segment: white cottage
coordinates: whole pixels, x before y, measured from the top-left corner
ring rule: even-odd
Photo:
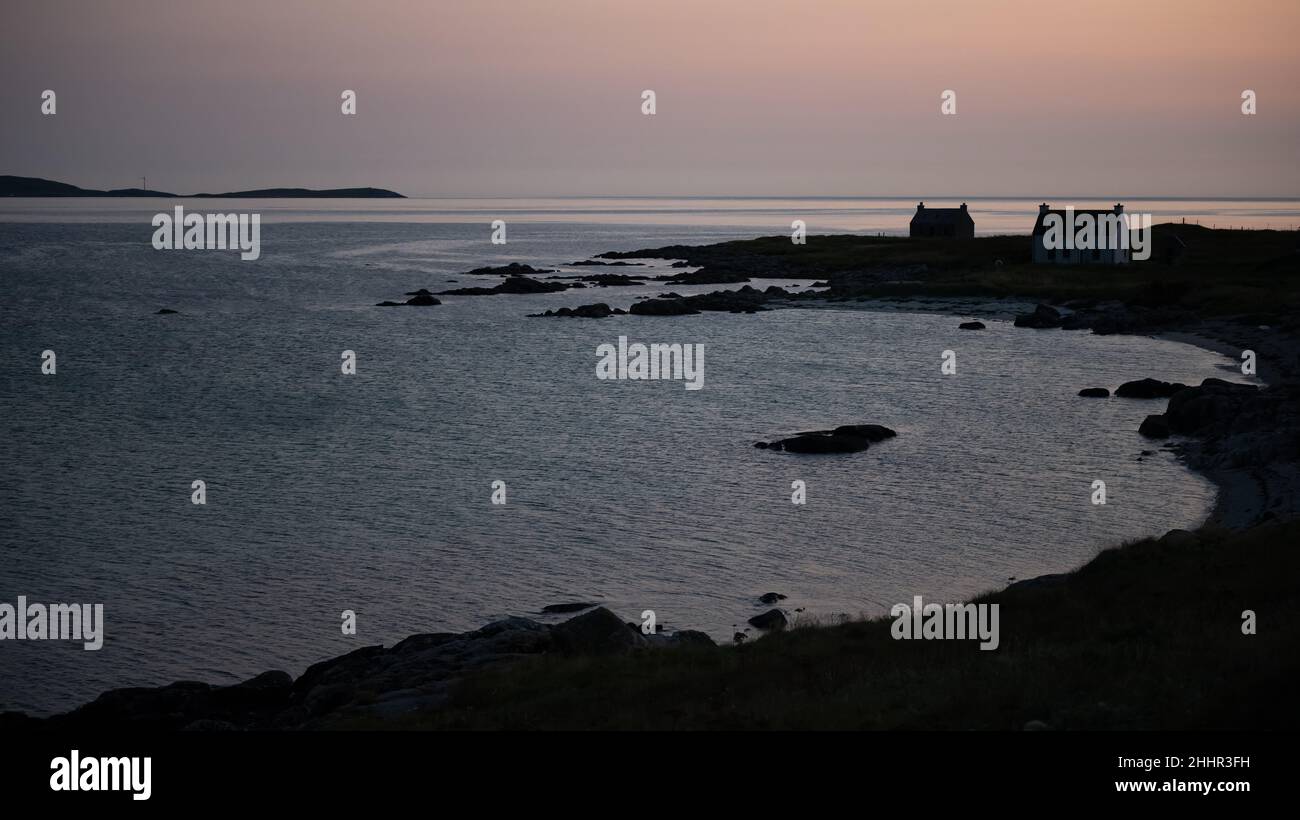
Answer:
[[[1052,209],[1044,202],[1040,207],[1032,238],[1032,259],[1033,263],[1110,265],[1130,263],[1131,259],[1131,243],[1127,234],[1128,229],[1123,205],[1117,203],[1112,210],[1065,209],[1061,210]],[[1094,226],[1090,248],[1079,248],[1074,244],[1075,227],[1071,222],[1077,223],[1080,217],[1091,221]],[[1068,235],[1068,241],[1049,247],[1046,239],[1048,235],[1047,217],[1053,214],[1059,216],[1064,227],[1063,235]]]

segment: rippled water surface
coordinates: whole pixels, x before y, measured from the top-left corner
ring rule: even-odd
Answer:
[[[1163,452],[1140,460],[1139,422],[1164,402],[1078,399],[1077,390],[1148,376],[1191,382],[1222,373],[1229,360],[1197,348],[1151,339],[1018,330],[995,321],[982,333],[958,332],[954,316],[806,309],[664,318],[627,316],[598,320],[527,319],[525,313],[598,301],[625,307],[663,285],[527,296],[449,297],[431,309],[372,307],[407,291],[487,284],[457,272],[512,260],[552,266],[602,251],[753,235],[753,229],[556,222],[512,225],[508,247],[491,246],[486,224],[287,222],[264,225],[262,259],[244,263],[230,253],[153,251],[147,221],[0,225],[0,601],[102,602],[108,635],[99,653],[53,642],[0,643],[0,706],[41,712],[73,706],[111,687],[194,679],[227,683],[273,667],[296,673],[321,658],[419,632],[469,629],[506,614],[532,615],[549,603],[600,600],[630,620],[647,608],[671,628],[702,628],[723,639],[757,611],[756,595],[779,590],[808,617],[882,612],[915,594],[950,601],[1020,578],[1074,567],[1108,544],[1197,523],[1209,511],[1214,489]],[[705,389],[688,392],[680,382],[610,382],[595,379],[596,347],[623,334],[632,341],[704,344]],[[885,423],[900,435],[861,454],[809,458],[754,449],[756,439],[844,423]],[[358,613],[359,635],[342,636],[338,619],[345,608]],[[340,375],[342,350],[358,353],[357,375]],[[40,375],[44,349],[57,351],[58,375]],[[189,503],[194,479],[207,481],[207,506]],[[944,349],[957,352],[958,375],[939,373]],[[1089,503],[1096,479],[1106,480],[1109,504]],[[506,481],[508,504],[489,503],[494,480]],[[790,503],[794,480],[807,483],[807,506]]]

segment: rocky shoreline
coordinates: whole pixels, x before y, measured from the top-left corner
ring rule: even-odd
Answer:
[[[1103,305],[1061,304],[1060,323],[1043,325],[1028,320],[1017,325],[1028,330],[1075,330],[1145,336],[1190,344],[1238,359],[1245,349],[1256,352],[1257,374],[1266,386],[1261,389],[1245,388],[1212,377],[1195,386],[1173,385],[1137,397],[1168,401],[1170,410],[1147,418],[1168,423],[1169,447],[1190,468],[1211,480],[1219,494],[1206,523],[1239,531],[1272,520],[1300,517],[1300,337],[1285,329],[1233,319],[1201,319],[1191,315],[1107,303]],[[929,300],[855,303],[854,308],[866,310],[915,310],[963,317],[977,315],[996,320],[1009,318],[1006,306],[976,305],[965,299]],[[1012,312],[1021,317],[1044,314],[1037,306],[1031,314]]]
[[[1207,523],[1235,530],[1300,517],[1300,340],[1293,331],[1241,318],[1202,319],[1184,310],[1091,300],[1038,305],[1014,298],[878,297],[869,288],[883,281],[903,281],[925,273],[916,269],[831,274],[825,291],[790,292],[775,286],[760,290],[746,283],[752,278],[802,278],[767,258],[728,259],[715,248],[681,248],[681,259],[702,270],[670,278],[681,283],[745,283],[742,288],[687,297],[670,294],[636,303],[627,313],[655,316],[721,311],[750,313],[784,306],[922,312],[1014,322],[1026,332],[1073,330],[1150,336],[1189,343],[1234,356],[1248,349],[1256,352],[1263,389],[1208,378],[1197,386],[1171,385],[1152,379],[1122,385],[1116,394],[1168,402],[1144,422],[1144,435],[1173,436],[1172,448],[1189,466],[1217,484],[1219,497]],[[555,626],[514,616],[469,632],[414,635],[389,648],[370,646],[312,665],[298,678],[273,670],[231,687],[184,681],[161,687],[116,689],[71,712],[42,719],[15,713],[0,714],[0,727],[54,729],[127,725],[168,730],[312,729],[345,727],[359,721],[386,720],[441,708],[459,680],[486,669],[542,655],[599,656],[670,650],[691,651],[717,647],[707,634],[690,630],[647,634],[603,607],[594,607]],[[792,452],[855,452],[894,435],[878,425],[852,425],[828,431],[815,431],[756,446]],[[526,279],[522,275],[550,272],[521,266],[471,272],[499,274],[505,281],[492,288],[466,288],[442,294],[479,295],[561,291],[571,286]],[[536,315],[602,318],[621,313],[601,303]],[[774,608],[749,620],[756,628],[780,630],[788,623],[784,612]],[[427,288],[412,292],[407,305],[439,305]],[[644,258],[648,251],[603,254],[599,259]],[[586,278],[596,285],[631,284],[600,275]],[[1102,397],[1102,389],[1080,385],[1082,396]],[[1058,579],[1064,575],[1018,582],[1015,587]],[[958,328],[983,330],[983,323],[964,321]],[[771,604],[783,597],[771,592],[762,601]]]
[[[586,604],[587,612],[553,626],[522,617],[509,617],[465,633],[432,633],[412,635],[389,648],[371,645],[312,665],[296,679],[281,670],[268,671],[235,685],[217,686],[186,680],[160,687],[133,687],[112,690],[68,713],[40,719],[17,713],[0,713],[0,728],[63,730],[129,726],[142,729],[176,731],[300,730],[329,728],[359,720],[381,720],[434,709],[445,703],[453,686],[465,676],[495,666],[549,653],[570,656],[595,657],[641,651],[668,651],[691,647],[715,647],[714,641],[704,633],[687,629],[669,634],[643,634],[638,624],[626,623],[605,607]]]
[[[1143,396],[1168,402],[1170,410],[1152,417],[1169,417],[1169,448],[1190,468],[1214,483],[1219,494],[1205,523],[1239,531],[1272,520],[1300,517],[1300,338],[1286,330],[1242,320],[1200,318],[1109,303],[1104,305],[1061,305],[1063,321],[1055,325],[1039,326],[1032,322],[1018,325],[1029,330],[1090,330],[1095,333],[1124,333],[1190,344],[1238,359],[1243,350],[1257,353],[1257,374],[1266,387],[1242,389],[1212,377],[1195,386],[1173,385],[1161,395]],[[947,307],[930,299],[910,306],[928,312],[1006,320],[1005,308],[982,309],[966,300],[954,299]],[[908,310],[907,300],[888,304],[856,303],[858,309]]]

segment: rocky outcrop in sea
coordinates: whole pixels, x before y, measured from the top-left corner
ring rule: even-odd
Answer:
[[[892,429],[876,424],[845,425],[829,430],[810,431],[798,433],[791,437],[770,442],[756,442],[754,446],[758,448],[796,453],[811,454],[853,453],[868,449],[871,444],[895,437],[897,433]]]

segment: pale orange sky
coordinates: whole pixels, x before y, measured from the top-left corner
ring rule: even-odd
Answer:
[[[818,0],[444,0],[147,2],[6,2],[0,10],[0,173],[43,176],[92,187],[126,187],[148,173],[151,187],[181,192],[281,185],[389,187],[411,195],[780,195],[1114,197],[1149,196],[1300,196],[1300,3],[1295,0],[1021,2]],[[342,89],[357,90],[358,116],[345,118],[339,110]],[[48,87],[58,94],[58,114],[41,116],[40,93]],[[1247,87],[1258,93],[1258,115],[1242,116],[1240,94]],[[957,116],[940,115],[940,93],[957,91]],[[658,113],[640,114],[642,89],[657,91]]]

